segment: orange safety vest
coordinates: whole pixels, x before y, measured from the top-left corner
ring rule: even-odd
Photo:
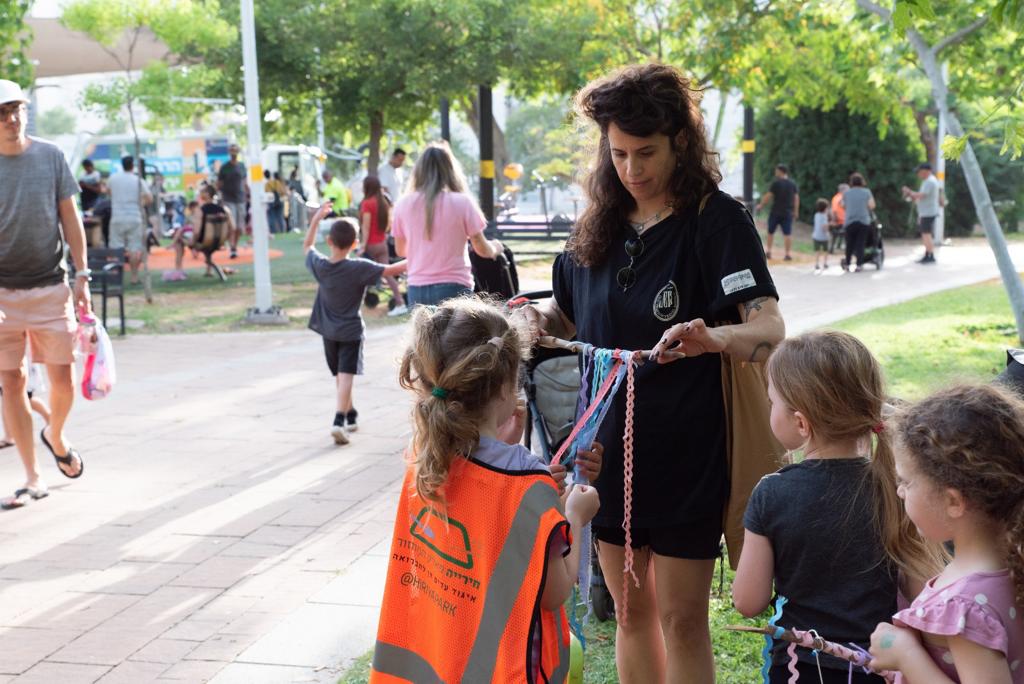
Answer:
[[[565,684],[569,670],[569,632],[564,608],[554,612],[541,608],[549,540],[567,523],[559,507],[558,489],[547,470],[508,472],[470,459],[458,458],[452,463],[445,489],[445,506],[443,514],[415,494],[413,467],[407,469],[399,504],[370,679],[371,684],[394,684],[400,682],[440,684],[510,682]],[[535,676],[532,658],[535,636],[540,646],[540,676]]]

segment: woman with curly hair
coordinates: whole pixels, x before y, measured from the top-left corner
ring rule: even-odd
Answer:
[[[576,97],[577,112],[597,125],[600,136],[585,186],[589,202],[553,272],[553,299],[523,312],[535,333],[577,338],[603,348],[654,349],[656,362],[637,369],[630,545],[639,549],[635,582],[629,573],[628,613],[618,621],[616,644],[617,669],[622,682],[713,682],[714,670],[708,622],[709,589],[722,535],[723,510],[727,496],[726,435],[720,355],[726,353],[744,361],[763,361],[785,334],[776,293],[752,219],[742,205],[716,188],[720,178],[716,157],[706,138],[696,92],[677,69],[657,63],[627,67],[586,86]],[[602,506],[593,522],[602,570],[617,606],[622,606],[626,551],[623,448],[625,397],[620,393],[597,437],[606,447],[603,473],[596,483]]]

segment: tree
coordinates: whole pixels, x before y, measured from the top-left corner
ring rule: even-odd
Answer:
[[[970,141],[965,135],[958,116],[950,106],[950,91],[939,64],[939,55],[945,50],[961,43],[984,27],[989,21],[989,15],[983,14],[931,43],[915,28],[909,24],[911,18],[903,12],[897,15],[869,0],[857,0],[858,6],[880,17],[887,22],[899,19],[907,40],[916,54],[918,67],[928,76],[936,106],[945,118],[951,135],[960,139],[956,150],[961,152],[960,161],[979,219],[994,255],[1015,316],[1019,340],[1024,344],[1024,284],[1013,263],[979,163]],[[907,7],[906,3],[897,4],[897,9]]]
[[[0,6],[0,62],[6,65],[4,69],[4,78],[15,81],[26,87],[32,82],[33,68],[26,56],[27,49],[31,41],[31,34],[25,25],[24,18],[33,3],[32,0],[5,0]]]
[[[55,107],[39,114],[36,123],[37,129],[41,136],[50,137],[66,134],[74,133],[76,128],[76,116],[63,107]]]
[[[84,33],[98,43],[120,66],[124,75],[87,87],[84,97],[85,103],[100,111],[112,121],[125,112],[136,143],[136,156],[140,156],[137,121],[138,105],[142,105],[159,120],[179,122],[190,120],[203,105],[182,102],[180,98],[195,96],[198,88],[217,79],[209,67],[200,63],[171,68],[165,61],[142,65],[136,62],[135,46],[144,32],[149,31],[169,47],[169,57],[191,51],[197,46],[225,46],[237,39],[235,29],[220,18],[217,0],[76,0],[65,7],[61,22],[69,28]],[[113,48],[125,34],[128,38],[128,50],[122,54]]]

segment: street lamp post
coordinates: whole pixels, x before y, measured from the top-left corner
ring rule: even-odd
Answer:
[[[240,0],[244,79],[245,106],[247,118],[247,167],[249,171],[250,198],[253,227],[254,261],[255,307],[248,309],[245,322],[277,324],[287,322],[287,317],[279,307],[273,307],[269,258],[269,238],[268,225],[264,203],[264,179],[260,156],[262,147],[253,0]]]

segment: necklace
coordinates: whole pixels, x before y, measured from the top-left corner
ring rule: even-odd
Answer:
[[[670,203],[666,203],[659,211],[641,222],[629,222],[630,226],[639,234],[641,234],[645,231],[649,224],[657,223],[663,216],[666,210],[671,210],[672,206]]]

